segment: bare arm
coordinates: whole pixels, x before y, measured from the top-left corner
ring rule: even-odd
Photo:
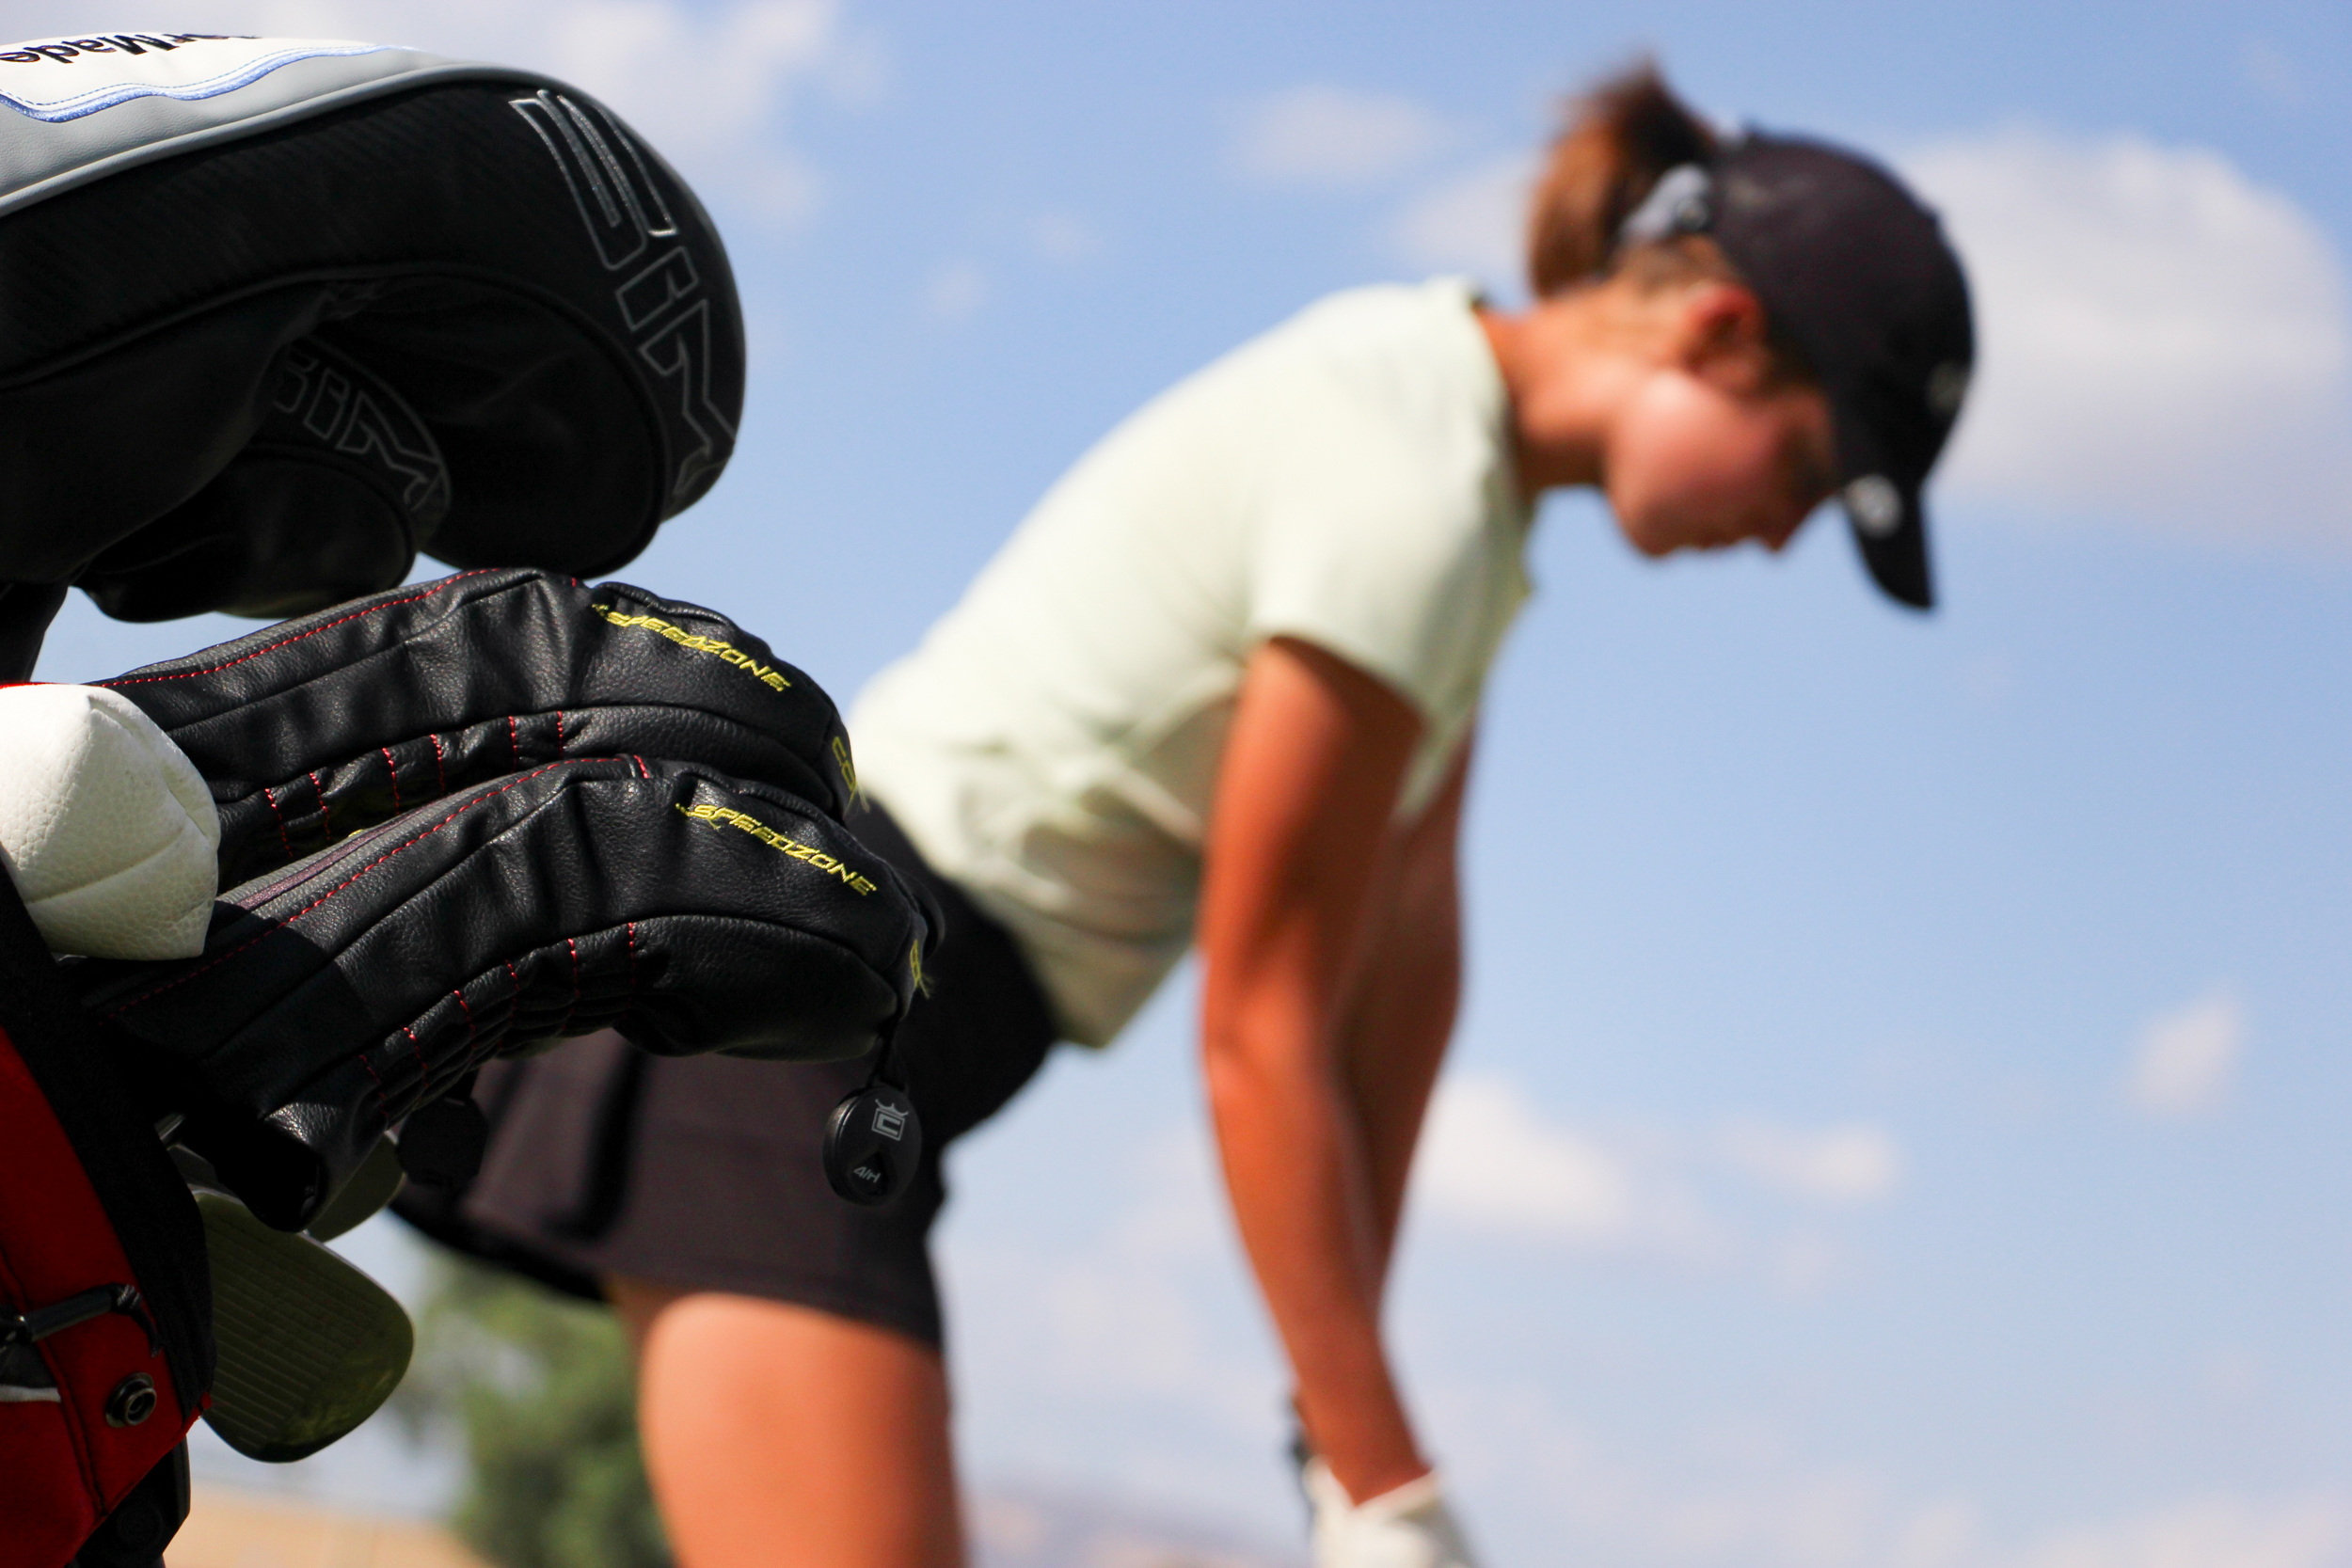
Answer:
[[[1442,856],[1408,855],[1390,821],[1420,721],[1396,693],[1329,654],[1278,639],[1252,657],[1227,744],[1209,838],[1200,925],[1205,968],[1202,1048],[1210,1100],[1238,1226],[1296,1376],[1300,1412],[1319,1450],[1353,1497],[1375,1497],[1425,1472],[1379,1338],[1379,1303],[1411,1142],[1451,1019],[1457,980],[1449,813]],[[1408,888],[1413,906],[1440,911],[1435,931],[1404,915]],[[1371,978],[1368,964],[1404,957],[1398,972]]]
[[[1420,817],[1391,839],[1358,982],[1350,995],[1341,1040],[1340,1066],[1363,1132],[1372,1183],[1380,1278],[1384,1284],[1394,1249],[1413,1154],[1428,1102],[1455,1022],[1463,978],[1457,847],[1470,752],[1466,742],[1437,796]]]

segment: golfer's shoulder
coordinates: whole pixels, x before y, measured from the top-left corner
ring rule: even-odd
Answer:
[[[1265,345],[1283,390],[1283,429],[1302,462],[1333,457],[1386,487],[1450,486],[1490,463],[1505,394],[1476,313],[1478,294],[1465,279],[1442,278],[1417,284],[1386,284],[1350,289],[1322,298],[1268,336]]]
[[[1425,402],[1433,396],[1456,395],[1493,372],[1475,313],[1478,294],[1465,279],[1439,278],[1415,284],[1377,284],[1346,289],[1320,298],[1244,347],[1232,359],[1234,368],[1301,383],[1320,383],[1326,394],[1373,404]]]

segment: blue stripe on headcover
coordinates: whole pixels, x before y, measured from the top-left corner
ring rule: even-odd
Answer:
[[[437,81],[483,76],[557,87],[535,73],[450,59],[406,47],[349,40],[167,33],[121,33],[31,41],[0,48],[0,104],[14,113],[0,113],[0,216],[138,164],[256,134],[374,96]]]
[[[54,124],[72,120],[137,98],[157,97],[191,102],[235,91],[296,60],[376,53],[393,46],[342,40],[256,39],[215,35],[128,34],[30,42],[0,52],[0,65],[35,68],[36,72],[0,74],[0,103],[34,119]],[[191,60],[181,52],[215,42],[256,48],[211,51]],[[190,65],[217,67],[183,80],[171,80]],[[69,73],[60,77],[43,67],[65,66]]]

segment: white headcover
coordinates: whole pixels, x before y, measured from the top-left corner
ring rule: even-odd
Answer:
[[[0,859],[52,951],[103,958],[150,959],[193,957],[201,952],[216,887],[219,826],[205,782],[179,748],[138,708],[113,690],[70,684],[0,688]]]
[[[120,168],[317,114],[320,110],[440,78],[477,74],[487,69],[405,48],[349,40],[138,33],[34,40],[0,47],[0,212],[8,212]]]

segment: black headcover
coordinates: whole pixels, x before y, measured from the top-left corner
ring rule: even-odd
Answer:
[[[493,1056],[611,1026],[660,1054],[723,1053],[801,1061],[858,1056],[893,1030],[914,996],[933,924],[918,893],[838,825],[789,794],[690,764],[632,757],[561,762],[464,790],[348,838],[221,898],[201,957],[172,962],[82,962],[68,980],[101,1023],[121,1033],[164,1108],[190,1117],[184,1135],[262,1217],[289,1228],[306,1222],[385,1131]]]
[[[699,202],[662,160],[591,98],[527,72],[368,44],[181,34],[118,34],[0,49],[0,678],[22,677],[67,584],[79,584],[112,616],[151,621],[217,609],[275,618],[397,584],[421,550],[459,567],[526,562],[585,574],[617,567],[713,482],[731,451],[744,378],[741,323],[725,253]]]
[[[384,592],[104,682],[151,716],[204,776],[221,818],[220,881],[229,887],[276,869],[405,809],[469,785],[569,757],[630,755],[688,760],[786,789],[839,821],[856,789],[852,755],[834,702],[816,682],[723,615],[614,581],[592,586],[535,570],[480,571]]]
[[[203,774],[220,809],[223,881],[203,956],[181,961],[72,964],[72,986],[127,1053],[154,1113],[187,1117],[183,1136],[260,1214],[288,1228],[305,1223],[381,1133],[497,1054],[613,1025],[648,1050],[811,1059],[857,1055],[889,1034],[911,1002],[940,923],[925,893],[861,847],[840,824],[855,778],[836,710],[820,688],[724,616],[633,589],[515,570],[480,572],[389,591],[106,682],[151,714]]]

